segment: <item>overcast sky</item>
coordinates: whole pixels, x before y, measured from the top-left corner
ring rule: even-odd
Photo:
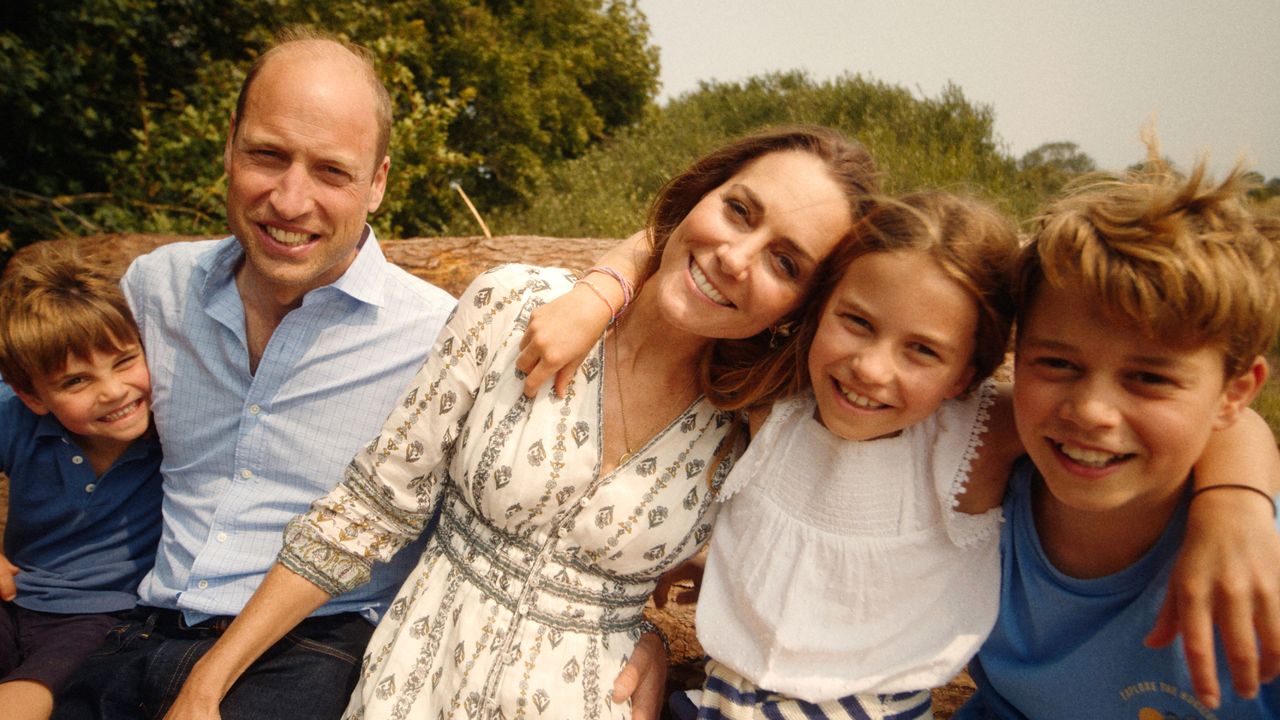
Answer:
[[[1120,0],[638,0],[661,56],[662,101],[696,88],[699,80],[737,80],[775,70],[804,69],[817,81],[855,72],[933,96],[950,80],[961,86],[967,99],[994,107],[997,133],[1015,157],[1047,141],[1075,141],[1104,168],[1119,169],[1143,157],[1138,129],[1155,116],[1164,153],[1185,167],[1199,151],[1209,151],[1213,167],[1220,172],[1241,156],[1266,177],[1280,176],[1280,0],[1221,0],[1217,2]]]

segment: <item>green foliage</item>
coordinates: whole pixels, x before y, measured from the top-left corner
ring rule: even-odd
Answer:
[[[1078,176],[1097,171],[1097,166],[1093,159],[1082,151],[1076,143],[1062,141],[1045,143],[1026,153],[1017,163],[1024,183],[1037,195],[1045,197],[1058,193],[1069,181]]]
[[[370,4],[325,0],[52,0],[42,3],[20,2],[0,8],[0,143],[0,229],[9,229],[18,245],[38,238],[97,231],[217,232],[224,228],[222,150],[228,119],[246,66],[284,25],[311,24],[351,38],[372,48],[393,98],[392,173],[386,201],[374,224],[389,235],[427,234],[448,227],[460,208],[448,185],[456,180],[485,205],[517,202],[544,175],[545,164],[577,156],[612,131],[637,119],[656,91],[657,59],[642,13],[629,0],[396,0]]]
[[[490,220],[496,232],[578,236],[623,237],[642,224],[647,205],[662,183],[702,154],[729,139],[769,125],[803,122],[832,126],[865,143],[885,174],[884,189],[894,192],[929,187],[965,188],[999,200],[1012,212],[1028,215],[1041,199],[1020,177],[1015,162],[1003,151],[993,129],[993,113],[989,107],[968,102],[959,88],[950,84],[936,97],[919,97],[906,89],[854,75],[818,83],[798,71],[756,77],[740,83],[708,83],[647,114],[644,120],[578,158],[559,165],[529,195],[535,201],[495,212]]]

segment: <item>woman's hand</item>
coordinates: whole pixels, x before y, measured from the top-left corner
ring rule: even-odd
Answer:
[[[200,686],[201,682],[194,672],[188,678],[177,698],[164,717],[165,720],[220,720],[220,697],[212,695]]]
[[[632,720],[658,720],[662,716],[668,660],[666,651],[661,639],[653,633],[645,633],[639,638],[627,663],[616,680],[612,692],[612,702],[619,703],[631,698]]]

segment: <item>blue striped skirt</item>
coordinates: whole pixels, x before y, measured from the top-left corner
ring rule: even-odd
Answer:
[[[697,720],[913,720],[933,718],[930,691],[924,690],[882,695],[869,693],[852,695],[816,704],[807,702],[761,689],[721,663],[711,660],[706,667],[707,677],[698,703]]]

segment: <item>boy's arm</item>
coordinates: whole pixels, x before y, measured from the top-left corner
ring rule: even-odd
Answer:
[[[1220,696],[1214,648],[1214,626],[1218,626],[1236,692],[1244,698],[1255,696],[1260,680],[1268,681],[1280,674],[1280,553],[1280,535],[1276,529],[1273,507],[1262,495],[1274,498],[1280,487],[1280,457],[1273,434],[1259,415],[1247,409],[1233,425],[1215,432],[1196,467],[1194,500],[1190,505],[1184,542],[1173,572],[1163,606],[1146,644],[1156,648],[1167,644],[1180,632],[1196,695],[1209,707],[1217,707]],[[1202,491],[1215,484],[1224,486],[1208,493]],[[1259,492],[1233,486],[1255,487]]]
[[[573,375],[626,300],[621,284],[606,274],[597,272],[584,276],[568,293],[532,311],[527,331],[522,336],[516,368],[526,373],[523,393],[532,398],[541,386],[554,375],[554,391],[562,397]],[[639,290],[650,254],[648,234],[642,229],[598,259],[598,265],[612,268]]]

